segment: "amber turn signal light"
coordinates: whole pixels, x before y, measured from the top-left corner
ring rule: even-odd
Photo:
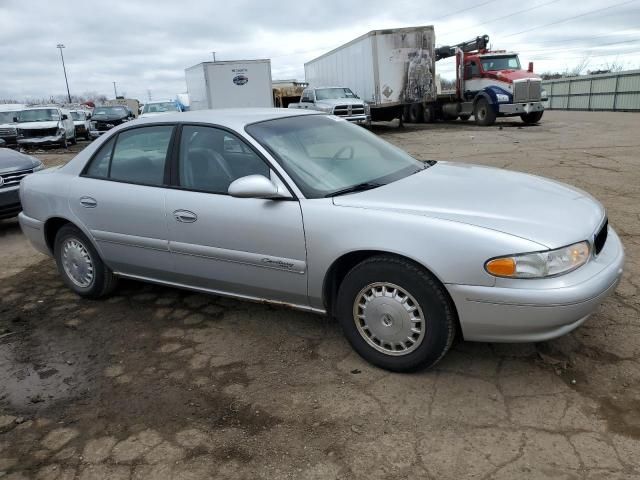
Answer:
[[[505,277],[512,276],[516,273],[516,264],[515,259],[511,258],[499,258],[490,261],[486,263],[486,268],[488,272],[494,275],[499,276]]]

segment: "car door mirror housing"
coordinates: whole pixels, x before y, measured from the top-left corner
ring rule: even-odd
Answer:
[[[240,198],[259,198],[268,199],[289,198],[288,194],[283,192],[278,186],[265,176],[261,175],[251,175],[239,178],[230,184],[228,190],[229,195]]]
[[[68,119],[68,116],[65,114],[64,113],[61,117],[61,118],[63,121]]]

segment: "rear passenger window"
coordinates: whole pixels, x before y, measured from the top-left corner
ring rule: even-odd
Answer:
[[[87,176],[98,178],[107,178],[110,159],[113,148],[114,139],[112,138],[104,144],[97,154],[92,160],[86,171]]]
[[[109,178],[122,181],[150,185],[163,185],[165,164],[173,126],[154,126],[152,127],[138,128],[122,132],[118,135],[111,162]]]

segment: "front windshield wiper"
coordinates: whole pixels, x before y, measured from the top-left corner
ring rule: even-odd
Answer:
[[[335,191],[325,195],[325,198],[337,196],[345,194],[368,190],[380,187],[386,184],[383,183],[366,182],[358,184]]]

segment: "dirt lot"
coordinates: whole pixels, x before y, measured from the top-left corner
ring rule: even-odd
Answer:
[[[459,124],[375,128],[376,132],[422,159],[455,159],[544,175],[585,188],[606,204],[611,222],[622,237],[628,258],[624,278],[617,291],[584,326],[564,338],[541,344],[507,345],[459,342],[435,370],[409,375],[392,374],[370,367],[351,351],[334,321],[305,313],[125,281],[115,296],[105,301],[84,301],[67,291],[56,274],[53,262],[29,249],[13,220],[0,223],[0,479],[130,479],[279,478],[306,479],[499,478],[640,479],[640,142],[637,114],[546,112],[541,125],[521,128],[520,122],[501,122],[491,129]],[[50,164],[65,162],[69,155],[48,152],[36,155]]]

